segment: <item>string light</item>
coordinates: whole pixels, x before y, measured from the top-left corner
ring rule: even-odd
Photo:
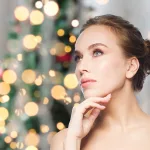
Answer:
[[[44,20],[44,16],[42,12],[38,10],[33,10],[30,15],[30,21],[32,25],[38,25],[42,24]]]
[[[17,6],[14,12],[14,14],[17,20],[18,19],[20,21],[24,21],[28,19],[29,15],[29,11],[26,7],[22,6],[18,6],[18,8]]]
[[[64,79],[64,85],[69,89],[73,89],[77,87],[78,83],[78,81],[75,75],[76,74],[71,74],[73,73],[66,75]]]
[[[51,1],[47,2],[44,6],[44,11],[46,15],[50,16],[54,16],[58,13],[59,9],[59,8],[58,4],[54,1]]]
[[[79,21],[75,19],[76,20],[72,20],[71,25],[74,27],[78,27],[79,25]]]
[[[37,1],[35,4],[35,6],[37,9],[41,9],[43,7],[43,3],[41,1]]]

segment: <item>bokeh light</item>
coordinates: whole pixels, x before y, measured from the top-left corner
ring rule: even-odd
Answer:
[[[41,9],[43,7],[43,3],[40,1],[36,1],[35,6],[37,9]]]
[[[47,133],[49,130],[49,126],[43,124],[43,125],[40,126],[41,132],[43,133]]]
[[[79,26],[79,21],[75,19],[74,21],[73,19],[71,23],[73,27],[75,27]]]
[[[51,90],[51,94],[53,98],[57,100],[61,100],[67,95],[66,92],[65,88],[63,86],[59,85],[55,85]]]
[[[26,49],[30,50],[34,50],[36,48],[37,44],[38,44],[35,36],[31,34],[26,35],[23,39],[23,44]]]
[[[39,75],[36,79],[35,82],[36,85],[39,86],[42,84],[42,76]]]
[[[70,50],[72,50],[70,46],[65,46],[65,52],[68,53],[72,51]]]
[[[39,150],[34,146],[29,146],[24,150]]]
[[[10,143],[12,140],[13,139],[9,136],[6,136],[4,139],[4,140],[6,143]]]
[[[44,6],[44,11],[46,15],[50,16],[54,16],[58,13],[59,9],[59,8],[58,4],[54,1],[51,1],[47,2]]]
[[[58,130],[61,130],[65,128],[65,126],[62,122],[58,122],[56,126]]]
[[[77,38],[73,35],[71,35],[69,39],[69,40],[71,43],[75,43],[76,39]]]
[[[30,132],[26,135],[25,140],[25,144],[29,146],[31,145],[36,146],[38,145],[40,140],[39,135],[35,132]]]
[[[38,25],[42,24],[44,20],[44,16],[42,12],[38,10],[33,10],[30,15],[30,21],[32,25]]]
[[[0,97],[0,101],[1,103],[5,103],[9,101],[10,99],[11,98],[7,95],[3,95],[5,96]]]
[[[2,76],[4,82],[9,83],[7,84],[12,84],[16,82],[17,78],[17,74],[12,70],[5,70],[3,74],[3,78]]]
[[[9,93],[11,89],[9,84],[4,82],[0,82],[0,95],[7,95]]]
[[[65,32],[63,29],[60,29],[57,31],[57,35],[60,36],[64,36]]]
[[[29,11],[26,7],[22,6],[18,6],[18,8],[17,6],[14,12],[14,14],[17,20],[18,19],[20,21],[24,21],[28,19],[29,15]]]
[[[19,134],[15,131],[12,131],[10,134],[10,135],[12,138],[16,138],[18,135]]]
[[[108,3],[110,1],[108,0],[96,0],[97,3],[101,5],[104,5]]]
[[[10,145],[11,150],[12,149],[16,149],[17,148],[16,143],[17,142],[11,142]]]
[[[56,75],[56,74],[54,70],[50,70],[49,73],[50,76],[53,77]]]
[[[22,54],[17,54],[17,59],[18,61],[22,61],[23,59],[23,58]]]
[[[38,105],[34,102],[28,102],[24,107],[25,113],[29,116],[33,116],[37,115],[37,114],[39,110],[39,109]]]
[[[74,102],[79,102],[81,99],[79,93],[75,93],[73,97]]]
[[[59,56],[64,56],[66,54],[65,49],[65,44],[60,42],[59,42],[57,43],[56,43],[54,47],[56,50],[56,55]]]
[[[45,105],[49,103],[49,99],[46,97],[44,97],[43,101],[43,105],[44,103]]]
[[[19,149],[23,149],[24,147],[24,143],[22,142],[17,142],[16,147]]]
[[[77,87],[78,85],[78,81],[75,74],[73,73],[66,75],[64,79],[64,85],[69,89],[73,89]]]
[[[35,71],[34,71],[30,69],[26,69],[28,70],[24,70],[22,74],[22,79],[25,83],[30,84],[34,83],[35,79],[36,79],[36,75]]]
[[[5,120],[9,117],[9,113],[7,109],[3,107],[0,107],[0,121],[4,121]]]

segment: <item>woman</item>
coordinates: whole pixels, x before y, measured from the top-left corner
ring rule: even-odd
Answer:
[[[76,107],[73,108],[70,121],[68,128],[61,131],[54,136],[51,145],[51,150],[118,150],[150,150],[150,118],[148,114],[144,113],[138,105],[135,93],[140,91],[142,89],[145,77],[150,73],[150,40],[144,40],[139,30],[127,21],[118,16],[108,14],[106,15],[99,16],[89,19],[84,25],[78,38],[75,45],[75,54],[74,58],[76,62],[76,66],[75,73],[80,84],[85,100]]]

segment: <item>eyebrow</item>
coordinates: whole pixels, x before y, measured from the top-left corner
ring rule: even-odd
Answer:
[[[108,48],[105,44],[101,43],[93,43],[95,44],[91,44],[88,48],[88,50],[90,50],[98,46],[103,46],[107,48]],[[78,50],[74,50],[74,55],[78,53],[82,53]]]

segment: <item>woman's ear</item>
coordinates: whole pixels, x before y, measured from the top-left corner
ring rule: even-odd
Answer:
[[[140,66],[138,59],[135,57],[133,57],[129,59],[127,65],[126,77],[129,78],[131,78],[135,75],[139,68],[139,64]]]

